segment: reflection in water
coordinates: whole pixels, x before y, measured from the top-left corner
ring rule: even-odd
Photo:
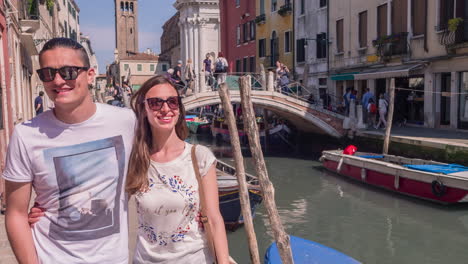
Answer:
[[[465,263],[468,258],[468,205],[448,207],[418,200],[367,186],[318,168],[320,164],[307,157],[294,156],[288,152],[281,153],[268,153],[265,158],[270,178],[275,188],[276,203],[282,220],[288,233],[323,244],[343,252],[364,263],[392,264],[397,263],[425,263],[429,264],[450,263]],[[272,241],[269,221],[265,208],[260,206],[254,222],[261,255]],[[239,263],[248,263],[248,246],[243,228],[229,235],[230,251]],[[217,157],[232,163],[232,155],[229,146],[215,146],[209,141],[200,141],[205,145],[209,144]],[[254,172],[247,152],[245,152],[246,165],[248,172]]]

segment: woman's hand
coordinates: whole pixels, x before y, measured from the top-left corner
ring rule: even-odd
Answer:
[[[31,209],[28,215],[28,222],[31,228],[33,227],[35,223],[37,223],[40,219],[41,217],[45,216],[45,209],[40,207],[39,204],[35,203]]]

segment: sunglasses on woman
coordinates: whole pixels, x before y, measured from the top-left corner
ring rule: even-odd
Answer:
[[[89,68],[90,67],[69,66],[65,66],[57,69],[48,67],[39,69],[36,71],[38,74],[41,81],[46,82],[50,82],[54,80],[57,72],[58,72],[62,79],[65,80],[75,80],[78,76],[80,70],[88,70]]]
[[[180,100],[180,96],[172,96],[170,97],[169,97],[165,100],[161,98],[156,97],[148,98],[145,99],[147,103],[149,108],[153,111],[157,111],[161,110],[165,102],[171,110],[175,110],[179,109]]]

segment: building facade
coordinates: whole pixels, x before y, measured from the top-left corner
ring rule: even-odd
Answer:
[[[79,42],[81,33],[79,23],[79,14],[80,10],[75,1],[73,0],[55,0],[56,8],[56,21],[55,25],[56,27],[55,32],[55,36],[70,38],[75,40]]]
[[[220,24],[221,32],[221,50],[229,63],[229,72],[236,73],[256,72],[256,32],[255,13],[256,1],[242,0],[233,1],[227,0],[220,0],[220,6],[221,20]]]
[[[351,0],[338,3],[331,1],[329,8],[329,28],[331,39],[330,52],[331,92],[341,99],[347,87],[357,89],[359,98],[367,87],[377,96],[388,93],[391,78],[395,79],[396,92],[395,101],[395,115],[413,125],[437,128],[468,129],[468,103],[466,77],[468,61],[468,50],[466,46],[468,38],[464,32],[468,15],[464,10],[468,6],[465,1],[455,0],[444,1],[402,0],[369,2],[364,0]]]
[[[136,54],[138,51],[138,0],[115,0],[115,22],[116,44],[116,48],[118,51],[120,57],[128,56],[132,54]]]
[[[293,42],[294,38],[293,13],[293,2],[290,0],[260,0],[256,2],[256,18],[255,20],[257,24],[256,31],[257,53],[257,60],[259,64],[263,64],[265,68],[274,69],[278,60],[284,64],[293,72],[295,67],[294,62],[294,47]]]
[[[310,89],[316,95],[321,96],[327,92],[328,74],[328,8],[327,1],[319,0],[295,0],[295,24],[295,51],[296,71],[298,80],[303,84],[306,89]]]
[[[195,83],[195,92],[201,92],[206,91],[204,75],[202,71],[203,61],[208,53],[212,58],[216,58],[217,54],[220,49],[220,30],[219,26],[220,20],[219,0],[178,0],[174,3],[174,7],[179,11],[180,15],[179,21],[181,50],[181,59],[184,63],[190,58],[193,62],[193,66],[197,76],[201,77]]]
[[[121,74],[120,78],[122,82],[127,82],[133,90],[138,90],[145,81],[152,77],[156,74],[161,74],[165,71],[162,70],[168,68],[167,62],[159,63],[159,57],[153,53],[149,49],[144,53],[140,53],[133,55],[128,56],[123,58],[119,60],[119,71]]]
[[[160,39],[161,43],[161,53],[158,59],[170,62],[170,67],[177,65],[177,61],[181,59],[181,49],[180,42],[181,38],[179,26],[180,13],[176,11],[176,14],[169,19],[163,26],[163,32]]]

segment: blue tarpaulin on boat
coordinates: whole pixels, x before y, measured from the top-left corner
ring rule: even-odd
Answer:
[[[357,157],[372,159],[381,159],[385,157],[382,155],[358,155]]]
[[[444,165],[403,165],[403,166],[411,169],[429,172],[436,173],[448,174],[466,171],[468,171],[468,167],[463,166],[458,164],[448,164]]]
[[[293,257],[294,263],[303,263],[326,264],[336,263],[343,264],[359,264],[361,263],[352,258],[334,249],[325,246],[318,243],[293,236],[290,236],[290,241]],[[275,242],[267,250],[265,257],[265,264],[278,264],[282,263],[278,250]]]

